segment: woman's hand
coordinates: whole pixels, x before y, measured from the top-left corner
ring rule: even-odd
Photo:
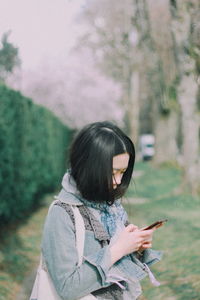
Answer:
[[[119,235],[119,236],[114,244],[110,247],[111,259],[112,265],[122,257],[131,253],[139,250],[140,248],[140,251],[151,247],[152,237],[153,231],[155,230],[147,230],[143,231],[138,229],[138,227],[132,224],[129,224]]]
[[[138,250],[139,253],[143,252],[144,250],[152,247],[152,241],[147,241],[149,242],[145,242]]]

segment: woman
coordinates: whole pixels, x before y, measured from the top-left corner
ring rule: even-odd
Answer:
[[[97,122],[84,127],[76,137],[72,145],[70,155],[70,169],[65,175],[62,182],[62,189],[57,197],[57,201],[48,214],[45,224],[42,243],[42,252],[45,263],[56,290],[60,297],[65,300],[75,300],[90,294],[97,299],[137,299],[141,292],[139,281],[147,275],[153,276],[148,265],[160,260],[160,253],[149,249],[152,245],[152,238],[153,230],[142,231],[132,224],[128,224],[127,215],[121,204],[121,199],[127,189],[131,179],[135,160],[135,152],[133,143],[118,127],[109,122]],[[71,205],[78,207],[84,221],[85,229],[84,258],[80,267],[78,263],[78,255],[76,247],[76,237],[74,217]]]

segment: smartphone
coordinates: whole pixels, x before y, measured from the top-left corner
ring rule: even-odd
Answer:
[[[142,229],[143,230],[149,230],[155,228],[156,229],[160,227],[166,222],[169,220],[166,219],[161,220],[157,221],[150,225]]]

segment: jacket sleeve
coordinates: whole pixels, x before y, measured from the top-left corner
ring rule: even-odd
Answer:
[[[60,206],[54,206],[50,211],[46,219],[43,235],[42,244],[42,252],[49,274],[60,297],[64,300],[70,300],[77,299],[103,287],[109,286],[111,283],[106,282],[106,275],[111,266],[111,261],[109,247],[107,246],[94,253],[92,260],[85,258],[81,266],[78,268],[78,255],[75,242],[75,229],[70,217]]]
[[[145,263],[150,266],[151,265],[155,263],[160,261],[162,259],[163,253],[162,251],[159,251],[151,249],[147,249],[143,251],[143,254],[141,258],[141,262],[144,263]]]

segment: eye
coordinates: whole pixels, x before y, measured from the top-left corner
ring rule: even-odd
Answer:
[[[113,176],[117,174],[117,171],[113,170],[112,174]]]
[[[121,174],[119,175],[123,175],[126,171],[126,168],[124,171],[124,169],[122,170],[113,170],[112,176],[115,176]]]

